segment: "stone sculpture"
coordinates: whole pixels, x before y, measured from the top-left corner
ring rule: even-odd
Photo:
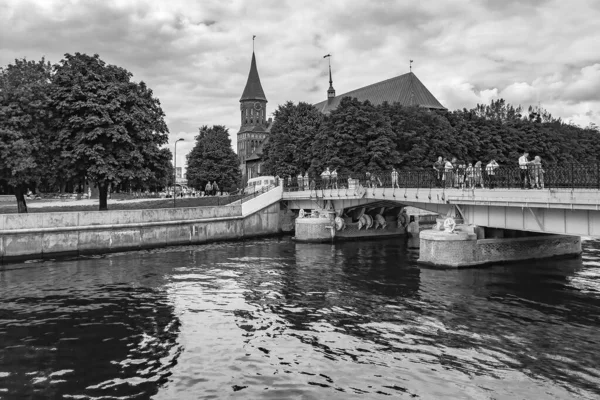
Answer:
[[[373,224],[373,219],[370,215],[366,214],[364,214],[364,215],[360,217],[358,224],[358,230],[359,230],[363,227],[365,227],[365,230],[370,228]]]
[[[376,229],[379,227],[381,227],[381,229],[385,229],[387,225],[387,223],[385,219],[381,214],[377,214],[374,219],[375,220],[374,225],[374,229]]]
[[[336,217],[334,221],[335,223],[336,229],[339,231],[346,229],[346,225],[344,219],[338,216],[339,217]]]
[[[444,231],[447,233],[454,233],[456,224],[454,218],[450,217],[448,217],[444,222]]]
[[[401,228],[400,227],[405,229],[408,225],[409,223],[409,219],[407,214],[405,210],[401,210],[403,211],[398,215],[397,224],[399,228]]]
[[[305,213],[304,209],[300,209],[298,218],[303,218],[305,217]]]

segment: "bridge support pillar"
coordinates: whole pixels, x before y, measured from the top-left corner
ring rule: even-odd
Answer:
[[[496,263],[508,262],[564,256],[574,256],[581,254],[581,239],[577,236],[538,234],[521,231],[522,235],[515,235],[515,231],[507,232],[501,232],[497,229],[486,229],[486,235],[484,239],[481,227],[458,225],[454,233],[450,233],[436,229],[420,231],[420,256],[418,262],[431,265],[446,267],[465,267]]]

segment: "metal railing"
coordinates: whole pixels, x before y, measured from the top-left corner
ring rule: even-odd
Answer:
[[[422,188],[431,189],[435,188],[480,189],[591,189],[600,190],[600,163],[587,165],[579,164],[566,164],[550,166],[531,165],[524,169],[517,166],[501,166],[494,168],[483,167],[478,169],[456,168],[437,171],[433,169],[401,169],[394,171],[376,171],[369,173],[338,174],[336,178],[326,178],[319,176],[310,176],[301,180],[296,177],[284,179],[284,191],[315,190],[331,190],[352,189],[360,186],[366,188]]]
[[[261,195],[277,187],[276,185],[268,185],[270,186],[266,186],[254,191],[253,192],[248,194],[242,195],[241,202],[243,203]]]

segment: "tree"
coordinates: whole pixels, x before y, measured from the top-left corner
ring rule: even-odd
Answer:
[[[100,199],[99,210],[107,210],[108,185],[116,185],[123,181],[138,181],[145,182],[156,178],[156,160],[162,156],[160,146],[168,142],[168,130],[159,100],[153,97],[153,92],[144,82],[136,83],[131,80],[132,74],[123,68],[105,63],[98,55],[90,56],[85,54],[75,53],[75,55],[67,54],[60,64],[56,66],[53,81],[52,100],[56,115],[55,122],[62,148],[62,156],[71,171],[73,177],[85,177],[98,185]]]
[[[49,126],[49,121],[51,114],[48,108],[50,83],[52,67],[43,58],[40,62],[29,61],[22,59],[0,70],[0,176],[4,177],[14,189],[19,213],[27,213],[27,207],[25,197],[28,187],[32,187],[50,174],[48,163],[51,157],[51,149],[55,148],[55,137]]]
[[[187,174],[188,184],[198,189],[203,190],[208,181],[216,181],[221,190],[232,191],[236,189],[241,180],[241,173],[239,167],[239,160],[231,145],[228,129],[221,125],[215,125],[212,127],[204,126],[199,129],[199,134],[195,137],[196,142],[195,146],[187,156]]]
[[[173,173],[174,169],[172,161],[173,157],[171,150],[166,147],[160,149],[157,153],[151,154],[148,159],[148,167],[155,173],[150,178],[142,180],[138,178],[130,182],[132,187],[138,189],[148,189],[154,191],[173,185]]]
[[[298,172],[306,171],[311,165],[312,160],[311,145],[314,141],[323,121],[324,115],[313,106],[307,103],[301,102],[296,105],[290,101],[279,107],[274,113],[274,120],[269,138],[264,147],[263,151],[264,167],[268,173],[283,177],[291,175],[295,176]]]
[[[326,167],[338,168],[341,173],[354,172],[361,172],[392,169],[390,168],[399,162],[399,156],[394,139],[395,135],[388,116],[381,112],[381,108],[373,106],[369,101],[361,102],[354,98],[347,97],[342,99],[338,107],[327,116],[312,145],[312,168],[317,174]]]

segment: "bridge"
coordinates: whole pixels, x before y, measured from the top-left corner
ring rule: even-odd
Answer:
[[[393,180],[391,171],[370,175],[356,174],[338,177],[336,184],[330,180],[316,179],[307,185],[287,185],[282,197],[290,209],[330,208],[336,210],[349,210],[360,207],[375,208],[410,206],[444,215],[455,213],[463,219],[466,224],[495,228],[555,234],[600,237],[600,164],[590,166],[572,165],[544,168],[541,189],[524,189],[519,168],[503,167],[496,168],[494,183],[484,174],[481,181],[482,185],[476,185],[466,179],[457,179],[455,172],[437,180],[434,170],[397,170],[397,180]],[[528,178],[533,174],[528,170]]]
[[[335,210],[349,210],[360,207],[376,208],[381,207],[410,206],[444,215],[457,211],[456,215],[460,215],[467,224],[496,228],[569,235],[600,237],[600,191],[587,189],[548,189],[539,191],[515,189],[479,189],[469,190],[437,188],[388,188],[384,187],[370,188],[361,187],[357,189],[334,189],[289,191],[283,193],[282,200],[287,201],[289,209],[298,209],[331,208]]]

